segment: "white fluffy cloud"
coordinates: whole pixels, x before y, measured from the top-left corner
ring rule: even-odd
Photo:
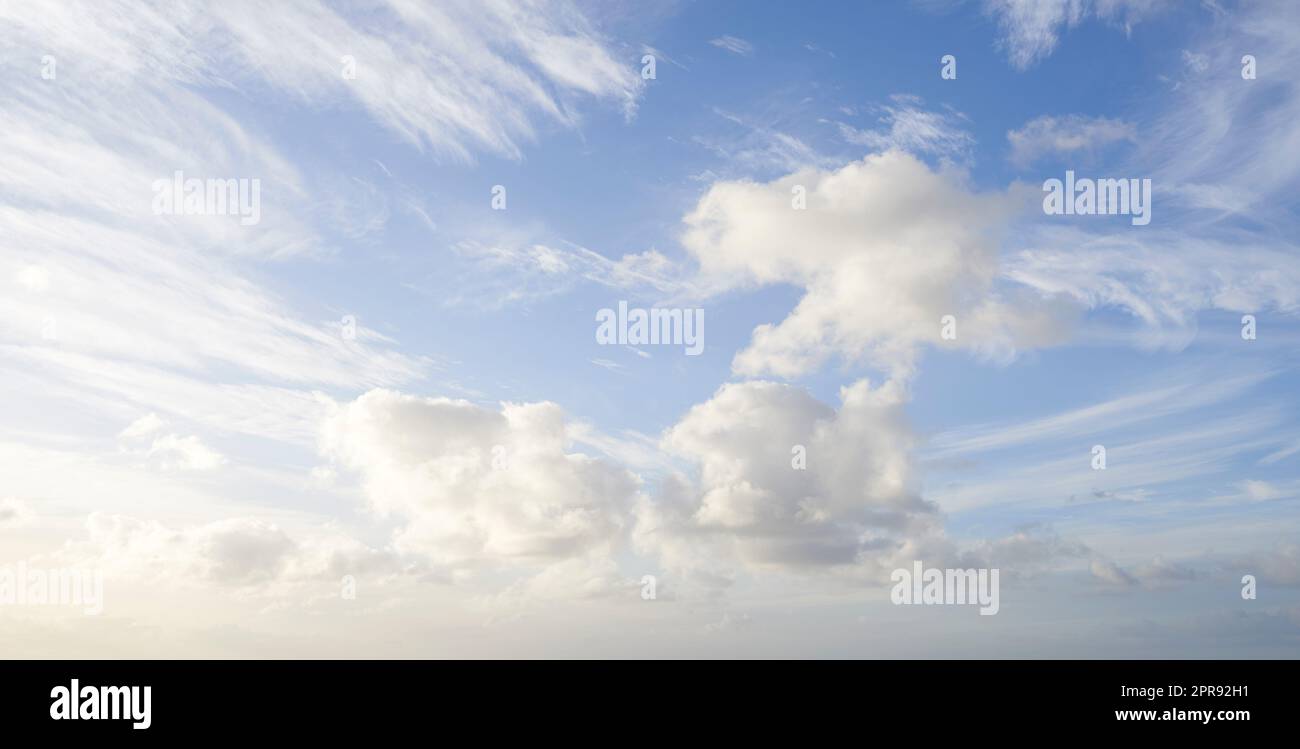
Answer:
[[[640,550],[657,555],[665,566],[677,570],[711,571],[722,578],[739,568],[819,569],[863,567],[878,572],[872,565],[916,553],[916,542],[938,531],[937,508],[920,498],[908,457],[913,440],[904,415],[902,386],[894,381],[873,389],[865,380],[842,389],[839,411],[822,403],[800,388],[775,382],[753,381],[723,385],[708,402],[697,405],[665,435],[663,448],[697,467],[697,478],[681,476],[666,481],[659,496],[641,501],[634,535]]]
[[[934,171],[911,155],[892,150],[831,171],[806,169],[771,182],[728,181],[714,184],[687,217],[683,243],[699,263],[705,285],[717,290],[792,282],[806,292],[792,313],[779,323],[758,325],[749,346],[736,356],[732,368],[739,374],[796,377],[814,370],[833,355],[878,366],[896,376],[911,372],[918,345],[941,344],[941,319],[952,314],[957,320],[956,345],[1003,358],[1021,347],[1048,344],[1060,334],[1060,315],[1037,299],[1003,295],[997,287],[999,234],[1024,200],[1014,193],[976,193],[969,189],[960,170]],[[791,202],[800,188],[806,191],[806,210],[796,210]]]
[[[447,398],[424,398],[377,389],[339,407],[323,426],[322,449],[344,467],[360,474],[369,503],[381,514],[394,516],[404,523],[394,540],[398,550],[422,554],[437,563],[455,568],[479,562],[547,563],[586,554],[609,552],[619,543],[625,515],[639,489],[637,479],[625,469],[586,455],[567,451],[572,436],[560,408],[553,403],[504,404],[499,411]]]

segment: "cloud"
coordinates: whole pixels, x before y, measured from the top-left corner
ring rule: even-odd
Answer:
[[[1133,124],[1104,117],[1092,118],[1080,115],[1070,115],[1062,117],[1041,116],[1025,124],[1022,128],[1008,132],[1007,136],[1011,148],[1010,161],[1020,167],[1026,167],[1046,156],[1058,155],[1071,157],[1095,153],[1106,146],[1119,141],[1136,141],[1136,129]]]
[[[1284,543],[1271,550],[1258,552],[1239,562],[1238,565],[1243,572],[1256,574],[1265,582],[1281,586],[1300,586],[1300,545],[1293,543]]]
[[[837,57],[834,52],[826,49],[815,43],[807,42],[802,46],[807,50],[815,54],[825,54],[833,59]]]
[[[1028,572],[1050,568],[1064,561],[1086,558],[1091,555],[1090,549],[1080,542],[1062,538],[1050,528],[1042,526],[1033,526],[1017,530],[1007,536],[983,542],[974,555],[984,565],[994,568],[1006,568],[1013,571]]]
[[[145,437],[162,430],[166,426],[166,422],[155,414],[151,412],[134,421],[119,433],[119,437],[129,439]]]
[[[201,439],[193,435],[182,437],[173,433],[155,439],[146,454],[150,457],[160,460],[164,470],[211,471],[226,463],[226,458],[203,443]]]
[[[1241,483],[1241,488],[1247,497],[1252,501],[1266,501],[1279,498],[1285,494],[1276,487],[1268,482],[1259,480],[1246,480]]]
[[[843,388],[834,405],[790,384],[757,379],[723,385],[656,438],[633,430],[663,427],[663,403],[628,413],[630,427],[607,434],[549,402],[490,405],[408,395],[442,364],[402,349],[416,320],[399,298],[356,312],[334,304],[374,302],[372,292],[408,267],[404,236],[376,237],[406,212],[419,233],[455,224],[445,209],[461,166],[431,176],[399,154],[443,162],[520,160],[548,130],[582,130],[587,111],[617,107],[631,117],[641,91],[635,48],[612,46],[567,2],[381,0],[362,5],[305,1],[265,8],[240,0],[214,9],[196,2],[0,7],[7,59],[30,61],[0,90],[0,235],[0,390],[12,422],[0,442],[6,474],[0,518],[10,554],[58,547],[52,557],[106,567],[114,623],[88,629],[27,627],[28,611],[0,623],[11,650],[199,655],[370,654],[549,654],[641,644],[679,654],[693,647],[684,620],[636,595],[641,573],[660,575],[660,589],[761,596],[794,607],[820,584],[855,586],[829,604],[820,631],[898,565],[989,565],[1029,572],[1075,566],[1125,590],[1180,584],[1203,573],[1171,557],[1118,564],[1042,526],[987,540],[944,535],[941,512],[960,512],[962,530],[1059,512],[1094,545],[1120,525],[1146,537],[1152,517],[1175,509],[1180,520],[1146,539],[1159,549],[1232,522],[1271,532],[1297,486],[1276,468],[1246,482],[1236,467],[1295,455],[1284,407],[1230,408],[1225,394],[1255,390],[1274,370],[1249,361],[1258,378],[1193,377],[1078,408],[1017,404],[1019,417],[957,429],[940,417],[937,457],[974,464],[1000,453],[1011,462],[982,467],[991,480],[942,484],[912,465],[917,439],[906,419],[909,381],[926,346],[952,346],[995,361],[1063,339],[1068,319],[1082,307],[1116,307],[1174,334],[1195,330],[1198,309],[1297,311],[1293,210],[1296,109],[1294,5],[1248,5],[1211,30],[1232,32],[1189,53],[1174,107],[1143,123],[1075,115],[1039,118],[1008,135],[1013,160],[1085,155],[1124,142],[1132,174],[1157,176],[1157,229],[1097,235],[1056,224],[1019,229],[1020,187],[978,191],[959,166],[974,164],[974,140],[961,113],[896,96],[864,127],[839,125],[841,139],[875,154],[853,164],[824,157],[797,126],[816,118],[782,113],[699,143],[720,155],[709,187],[683,225],[687,264],[652,249],[614,261],[577,245],[529,236],[460,241],[441,272],[448,304],[545,299],[588,284],[660,296],[728,295],[791,286],[800,298],[792,311],[744,302],[732,311],[770,310],[732,363],[739,377],[806,377],[835,360],[884,372]],[[196,176],[260,176],[264,221],[248,228],[224,217],[154,216],[149,184],[181,164]],[[1022,27],[1007,45],[1033,65],[1076,23],[1146,18],[1145,3],[1082,0],[1053,4],[996,3]],[[1116,610],[1074,616],[1068,588],[1031,606],[1075,627],[1035,647],[1084,647],[1072,638]],[[934,611],[890,611],[877,634],[887,654],[902,631],[930,644],[952,632],[912,627]],[[611,381],[597,366],[619,366],[626,384],[660,364],[627,354],[570,360],[576,376]],[[342,575],[401,579],[399,595],[339,601]],[[1108,472],[1091,472],[1079,434],[1122,427]],[[1263,581],[1297,581],[1294,548],[1249,559]],[[483,635],[483,618],[536,602],[526,623]],[[280,616],[278,608],[328,597],[330,616]],[[807,627],[794,635],[832,653],[861,645],[850,628],[839,643],[807,637]],[[1218,494],[1190,514],[1177,481]],[[1234,75],[1243,50],[1261,57],[1258,82]],[[302,124],[344,127],[332,136],[293,140]],[[41,80],[32,61],[57,54],[58,81]],[[67,527],[94,506],[84,537],[63,545]],[[1144,502],[1063,505],[1071,495]],[[338,317],[355,312],[367,323],[342,336]],[[338,259],[346,282],[307,263]],[[723,51],[752,56],[750,43],[727,36]],[[1287,330],[1261,316],[1262,344]],[[413,169],[434,183],[394,190]],[[946,314],[955,315],[956,341],[939,337]],[[357,78],[340,75],[343,54],[356,59]],[[790,206],[794,187],[806,189],[807,211]],[[807,471],[791,465],[795,445],[806,448]],[[748,622],[733,611],[710,631]],[[417,331],[410,345],[442,345]],[[364,177],[330,172],[353,163]]]
[[[1265,239],[1226,227],[1207,228],[1202,232],[1188,232],[1184,227],[1152,228],[1142,232],[1100,233],[1071,226],[1039,224],[1022,230],[1017,238],[1021,248],[1007,256],[1003,273],[1009,279],[1048,295],[1064,295],[1087,307],[1124,309],[1147,326],[1152,344],[1175,348],[1187,345],[1196,332],[1197,314],[1206,308],[1253,314],[1268,308],[1290,313],[1300,309],[1300,266],[1294,261],[1296,250],[1285,240]]]
[[[1191,567],[1171,561],[1160,555],[1156,555],[1148,562],[1137,566],[1134,572],[1135,576],[1148,588],[1155,588],[1175,586],[1195,580],[1200,576],[1196,570]]]
[[[571,103],[574,95],[613,100],[632,112],[642,84],[632,65],[621,63],[572,5],[564,0],[541,2],[448,2],[435,5],[399,0],[372,4],[366,14],[349,14],[311,0],[269,7],[239,2],[212,7],[199,3],[135,3],[119,7],[90,2],[66,4],[55,9],[13,8],[1,18],[15,34],[64,59],[64,66],[179,84],[251,88],[263,86],[315,106],[345,101],[359,106],[395,134],[442,157],[468,161],[476,149],[512,158],[521,157],[520,141],[534,138],[534,115],[572,126],[577,121]],[[355,61],[355,78],[344,78],[345,55]]]
[[[1074,440],[1078,434],[1096,434],[1111,430],[1136,428],[1162,418],[1168,418],[1240,397],[1275,376],[1277,372],[1257,371],[1235,375],[1216,372],[1212,377],[1198,371],[1192,376],[1179,376],[1172,381],[1085,406],[1019,423],[1002,422],[969,426],[937,434],[929,441],[928,452],[931,457],[946,457],[1041,445],[1054,440]]]
[[[1113,562],[1105,560],[1094,560],[1089,567],[1093,577],[1109,585],[1120,587],[1131,587],[1137,584],[1136,579]]]
[[[1128,31],[1138,22],[1158,12],[1169,3],[1164,0],[984,0],[985,11],[997,18],[1002,34],[1000,45],[1004,47],[1013,66],[1020,69],[1028,68],[1050,55],[1057,45],[1062,28],[1074,27],[1090,18],[1121,24]]]
[[[828,583],[883,585],[892,570],[922,560],[931,566],[996,567],[1019,576],[1058,570],[1096,556],[1087,546],[1040,525],[988,540],[959,541],[945,534],[940,505],[921,496],[922,478],[912,462],[916,439],[906,417],[906,389],[895,380],[875,387],[865,380],[841,388],[839,409],[823,403],[800,387],[765,380],[725,384],[707,401],[696,405],[663,435],[662,449],[690,468],[664,477],[657,492],[639,500],[632,536],[636,550],[654,557],[684,592],[716,596],[744,574],[768,581],[783,574],[797,574],[804,585],[817,578]]]
[[[751,616],[747,613],[734,614],[728,611],[723,613],[721,619],[709,623],[704,626],[703,631],[708,634],[732,634],[749,628],[753,624]]]
[[[850,143],[863,146],[878,152],[898,150],[918,155],[932,155],[960,164],[971,161],[975,140],[963,127],[965,116],[952,110],[934,111],[922,109],[920,98],[895,94],[892,104],[878,107],[880,129],[858,129],[843,123],[838,124],[841,136]]]
[[[1200,74],[1207,72],[1210,66],[1209,59],[1207,55],[1200,53],[1195,53],[1189,50],[1182,50],[1182,60],[1192,73]]]
[[[452,245],[458,265],[454,270],[444,268],[434,278],[410,284],[411,288],[439,299],[443,306],[451,308],[470,306],[497,309],[567,294],[583,284],[596,285],[635,294],[679,295],[690,292],[689,278],[684,268],[656,250],[625,254],[617,260],[612,260],[594,251],[572,243],[529,242],[514,236],[504,236],[492,241],[465,240]]]
[[[723,160],[717,169],[727,175],[750,177],[756,174],[784,174],[812,166],[829,168],[837,163],[820,153],[804,139],[787,132],[788,126],[797,124],[803,117],[795,106],[795,113],[757,119],[732,113],[715,108],[714,113],[735,127],[724,135],[718,137],[697,135],[692,138],[693,142],[707,149]],[[707,169],[690,178],[697,181],[715,181],[717,175],[713,169]]]
[[[327,456],[360,475],[365,495],[374,510],[402,521],[394,542],[398,551],[422,554],[440,565],[457,569],[476,565],[537,566],[595,552],[609,552],[617,546],[627,511],[639,490],[637,479],[623,468],[583,454],[565,451],[571,439],[562,410],[553,403],[503,404],[499,411],[447,398],[424,398],[376,389],[338,407],[322,428],[322,449]]]
[[[1198,314],[1207,309],[1256,314],[1270,310],[1293,315],[1300,307],[1300,269],[1294,196],[1300,182],[1293,164],[1277,156],[1300,148],[1300,84],[1290,75],[1264,76],[1255,81],[1240,78],[1243,49],[1283,70],[1300,66],[1300,45],[1288,30],[1300,22],[1300,6],[1286,2],[1261,2],[1219,19],[1191,46],[1216,74],[1190,72],[1191,80],[1155,101],[1154,114],[1133,123],[1141,137],[1112,175],[1151,177],[1153,188],[1152,224],[1139,231],[1116,232],[1096,225],[1045,218],[1016,232],[1006,254],[1006,277],[1045,294],[1064,294],[1089,307],[1123,309],[1143,323],[1146,345],[1180,349],[1195,337]]]
[[[18,75],[0,100],[0,144],[7,155],[0,190],[16,198],[0,209],[0,229],[12,249],[0,263],[0,368],[6,391],[47,393],[62,406],[114,419],[138,418],[119,435],[131,445],[116,456],[42,452],[46,462],[22,476],[27,493],[51,467],[85,466],[75,477],[61,473],[59,502],[80,502],[90,476],[118,479],[112,489],[101,487],[94,500],[127,506],[163,496],[214,501],[185,473],[229,467],[211,481],[279,495],[297,479],[284,462],[264,471],[229,460],[197,434],[171,432],[172,420],[257,437],[256,458],[283,461],[297,443],[312,444],[332,402],[315,390],[351,392],[423,378],[435,362],[395,352],[397,341],[361,324],[348,336],[334,320],[305,319],[272,287],[290,275],[268,261],[318,260],[335,254],[325,234],[358,241],[382,229],[390,213],[388,196],[361,178],[324,172],[321,160],[305,159],[309,172],[282,156],[239,101],[273,99],[313,110],[359,109],[387,132],[442,161],[471,162],[480,154],[517,159],[541,127],[579,127],[579,105],[615,103],[630,117],[643,82],[568,2],[417,3],[393,0],[357,12],[309,1],[254,11],[250,3],[211,9],[197,3],[109,5],[80,2],[47,11],[18,6],[0,8],[0,30],[15,56],[57,56],[58,78]],[[98,520],[94,543],[121,535],[124,559],[145,559],[153,548],[175,551],[176,568],[201,570],[201,579],[238,580],[258,569],[275,579],[302,566],[313,543],[252,518],[224,527],[168,527],[130,518],[108,523]],[[182,166],[189,177],[256,177],[262,184],[261,223],[247,227],[229,217],[155,215],[150,185]],[[586,539],[604,542],[617,534],[579,505],[560,517],[505,518],[486,542],[486,554],[547,554],[577,534],[551,526],[591,524]],[[578,454],[558,457],[552,484],[530,486],[538,494],[590,478],[599,500],[578,498],[521,509],[500,495],[483,516],[550,512],[566,502],[598,504],[636,486],[630,475]],[[645,283],[664,262],[652,251],[615,264],[581,248],[537,255],[539,272]],[[424,515],[410,525],[430,535],[437,522]],[[343,77],[344,54],[356,61],[356,78]],[[42,337],[42,321],[57,320],[57,336]],[[165,468],[154,484],[142,476],[149,466]],[[116,466],[126,456],[149,465]],[[249,571],[231,567],[248,557]],[[528,522],[536,536],[522,542]]]
[[[1221,218],[1223,212],[1238,213],[1272,225],[1293,227],[1295,219],[1290,213],[1299,175],[1293,164],[1277,156],[1300,147],[1300,81],[1283,72],[1300,65],[1300,43],[1290,31],[1300,20],[1300,5],[1284,0],[1266,0],[1242,5],[1236,12],[1219,20],[1195,39],[1192,53],[1208,68],[1203,74],[1190,70],[1184,83],[1166,96],[1157,115],[1140,125],[1144,145],[1139,154],[1153,174],[1153,179],[1188,209],[1179,215],[1194,228]],[[1259,78],[1251,81],[1241,79],[1242,58],[1247,53],[1260,60]]]
[[[284,586],[313,581],[339,582],[344,574],[393,573],[398,568],[393,557],[386,552],[374,550],[330,528],[295,538],[275,524],[258,518],[238,517],[177,527],[121,514],[93,513],[85,521],[85,537],[72,542],[60,554],[60,558],[103,568],[107,578],[117,581],[164,581],[170,586],[201,590],[210,585],[257,590],[272,595],[285,593]]]
[[[35,518],[35,514],[26,503],[14,498],[2,498],[0,502],[0,528],[14,528],[27,526]]]
[[[842,389],[839,411],[820,402],[800,388],[775,382],[755,381],[723,385],[710,400],[695,406],[663,436],[664,449],[694,467],[691,476],[681,475],[665,480],[658,495],[639,502],[634,537],[639,550],[656,555],[669,569],[706,572],[720,582],[741,568],[815,571],[858,567],[865,572],[878,572],[888,559],[907,554],[914,540],[937,531],[937,509],[918,495],[908,455],[913,439],[904,416],[902,389],[893,382],[873,389],[865,380]]]
[[[788,283],[804,289],[804,297],[783,321],[757,326],[749,346],[734,357],[733,369],[737,374],[797,377],[814,370],[834,354],[849,362],[865,361],[898,376],[911,373],[919,345],[941,343],[942,317],[953,314],[958,325],[954,344],[991,358],[1006,359],[1021,347],[1049,344],[1061,336],[1066,312],[1034,298],[997,288],[999,233],[1024,200],[1013,193],[975,193],[967,187],[964,174],[955,170],[934,171],[911,155],[890,151],[829,171],[808,168],[767,183],[728,181],[715,183],[686,217],[683,244],[700,265],[701,287],[717,291]],[[793,209],[792,199],[801,187],[806,193],[806,210]]]
[[[1114,562],[1098,558],[1091,562],[1090,570],[1093,577],[1108,586],[1120,588],[1137,588],[1154,589],[1174,587],[1195,580],[1199,577],[1197,571],[1188,566],[1173,562],[1158,554],[1149,561],[1136,566],[1129,572]]]
[[[15,278],[16,282],[22,287],[29,291],[38,292],[43,292],[49,289],[49,276],[47,271],[42,267],[38,265],[30,265],[21,269],[17,274]]]
[[[163,471],[211,471],[227,463],[226,457],[205,444],[198,436],[192,435],[183,437],[174,433],[154,437],[149,448],[134,452],[154,460]],[[161,431],[167,426],[166,422],[154,413],[150,413],[134,421],[118,435],[122,440],[132,441],[144,439]]]
[[[522,611],[540,602],[569,602],[599,599],[614,599],[621,594],[626,601],[639,600],[640,582],[623,574],[614,560],[605,555],[597,553],[560,560],[549,564],[533,575],[516,581],[500,592],[486,597],[490,605],[505,612]]]
[[[740,38],[728,35],[725,35],[711,40],[710,39],[709,44],[734,54],[745,56],[752,56],[754,49],[753,45],[749,42]]]
[[[1288,458],[1300,452],[1300,441],[1293,441],[1259,460],[1260,464],[1265,465],[1269,465]]]
[[[295,545],[284,532],[275,526],[255,519],[234,519],[177,531],[169,529],[158,523],[122,516],[94,514],[87,521],[90,543],[102,552],[101,561],[109,566],[151,564],[204,580],[229,584],[245,584],[268,580],[280,573]]]
[[[1173,378],[1161,373],[1146,390],[1021,423],[999,422],[936,435],[922,456],[932,488],[927,496],[951,513],[994,507],[1057,508],[1070,502],[1143,503],[1142,516],[1181,512],[1191,507],[1205,508],[1207,502],[1223,505],[1245,502],[1244,496],[1215,497],[1211,486],[1226,479],[1236,484],[1240,464],[1289,440],[1284,418],[1272,409],[1239,402],[1269,381],[1271,374],[1258,372],[1242,375],[1219,369],[1205,369],[1190,377],[1183,369]],[[1091,445],[1103,443],[1111,460],[1105,471],[1092,470],[1089,462]],[[955,471],[960,480],[942,481],[943,473]]]
[[[302,47],[283,43],[298,34],[341,32],[339,16],[315,3],[298,3],[256,14],[233,6],[206,10],[197,5],[104,4],[86,2],[45,9],[7,5],[0,12],[0,29],[16,57],[57,57],[57,79],[15,74],[0,103],[0,140],[6,155],[0,190],[17,198],[0,208],[0,230],[8,241],[0,271],[0,376],[14,393],[32,377],[50,384],[33,397],[58,390],[57,407],[73,403],[116,417],[150,410],[241,433],[310,443],[318,407],[312,388],[362,388],[401,383],[425,375],[433,361],[397,353],[363,326],[354,340],[344,340],[338,322],[306,319],[273,288],[282,277],[256,265],[259,261],[328,256],[332,251],[319,228],[330,223],[312,192],[319,174],[303,175],[247,119],[223,108],[232,87],[253,98],[270,84],[319,104],[302,68],[319,67],[331,86],[342,87],[337,51],[319,39]],[[156,215],[151,208],[152,183],[179,169],[194,177],[256,177],[262,186],[261,223],[247,227],[231,216]],[[257,37],[284,26],[286,36]],[[253,16],[268,25],[251,30]]]

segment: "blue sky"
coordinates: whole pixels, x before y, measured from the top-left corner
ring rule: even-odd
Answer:
[[[0,562],[105,569],[106,615],[0,608],[0,629],[26,653],[160,652],[181,656],[334,655],[676,655],[1160,657],[1294,656],[1300,643],[1300,414],[1295,397],[1300,295],[1294,159],[1300,136],[1296,10],[1284,2],[1124,2],[704,3],[288,3],[270,10],[139,3],[33,6],[0,10],[7,84],[0,92],[0,283],[6,284],[0,324]],[[1003,570],[1001,612],[889,605],[889,572],[912,562]],[[1086,177],[1152,179],[1152,218],[1044,215],[1041,184],[1069,170]],[[150,185],[178,171],[197,178],[260,179],[262,221],[248,227],[232,216],[158,215]],[[681,345],[603,346],[595,337],[598,310],[630,307],[704,310],[704,353],[688,357]],[[1245,574],[1259,578],[1258,598],[1240,597]],[[789,465],[793,446],[808,449],[806,470]],[[941,337],[943,314],[955,315],[956,340]],[[339,598],[340,578],[359,584],[356,598]],[[941,78],[943,56],[956,57],[956,79]],[[807,189],[807,210],[792,207],[791,188]],[[661,594],[643,599],[644,575],[654,575]],[[1243,314],[1256,317],[1256,338],[1242,338]],[[1244,54],[1257,58],[1257,77],[1242,77]],[[1092,467],[1094,445],[1106,447],[1106,469]],[[389,632],[419,643],[397,651]]]

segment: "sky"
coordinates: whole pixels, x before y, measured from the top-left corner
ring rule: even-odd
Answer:
[[[5,569],[100,573],[103,606],[0,604],[0,656],[11,658],[1293,658],[1300,654],[1300,245],[1300,34],[1300,6],[1284,0],[917,0],[897,3],[559,2],[544,0],[0,3],[0,595]],[[896,605],[893,572],[923,567],[1000,571],[997,615],[966,605]],[[1058,215],[1044,211],[1044,182],[1067,177],[1150,181],[1148,224],[1126,215]],[[599,319],[621,306],[701,318],[698,342],[602,343]],[[183,179],[236,181],[248,206],[158,202],[178,171]]]

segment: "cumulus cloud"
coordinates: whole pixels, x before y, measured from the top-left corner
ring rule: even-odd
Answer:
[[[683,243],[699,264],[704,286],[717,290],[790,283],[802,288],[805,295],[785,320],[756,327],[750,345],[735,357],[732,368],[737,374],[797,377],[814,370],[834,354],[849,362],[865,361],[899,376],[911,373],[919,345],[941,343],[941,319],[953,314],[958,327],[953,344],[1002,360],[1022,347],[1048,344],[1061,335],[1066,313],[1042,300],[997,287],[999,234],[1024,200],[1014,193],[978,193],[968,189],[962,171],[935,171],[907,153],[889,151],[830,171],[808,168],[770,182],[730,181],[715,183],[686,218]],[[806,210],[792,209],[792,195],[806,192]]]
[[[1118,142],[1136,140],[1136,129],[1134,125],[1120,120],[1103,117],[1090,117],[1079,115],[1069,115],[1064,117],[1044,116],[1033,119],[1018,130],[1009,131],[1007,135],[1011,150],[1009,158],[1014,165],[1025,167],[1044,157],[1053,155],[1070,156],[1093,154],[1108,145]]]
[[[360,475],[366,496],[374,510],[403,522],[394,540],[397,550],[421,554],[438,564],[459,569],[479,563],[545,564],[587,554],[609,552],[618,544],[628,507],[639,490],[638,480],[622,467],[568,449],[572,436],[561,409],[553,403],[505,404],[498,410],[447,398],[425,398],[376,389],[338,407],[323,425],[321,446],[327,456]]]
[[[801,388],[773,382],[753,381],[723,385],[709,401],[694,406],[663,438],[664,449],[696,467],[694,473],[666,480],[658,497],[643,499],[638,507],[634,536],[639,549],[656,555],[669,569],[706,571],[721,582],[737,569],[823,570],[859,566],[875,572],[883,560],[915,552],[915,540],[937,531],[937,509],[918,495],[908,453],[913,440],[904,415],[902,386],[892,382],[873,389],[865,380],[842,389],[839,410],[818,401]]]
[[[800,387],[766,380],[724,384],[709,400],[697,405],[663,435],[662,448],[691,468],[666,478],[654,495],[640,499],[632,534],[635,549],[658,560],[688,594],[718,595],[744,575],[770,578],[773,573],[798,575],[806,582],[815,576],[829,583],[883,585],[892,570],[921,561],[933,567],[997,567],[1012,575],[1031,575],[1083,564],[1097,555],[1079,541],[1063,538],[1046,526],[1027,527],[993,540],[960,541],[945,534],[941,507],[921,496],[921,478],[911,459],[916,441],[906,415],[906,389],[899,381],[890,381],[875,387],[864,379],[841,389],[838,409],[822,402]]]

